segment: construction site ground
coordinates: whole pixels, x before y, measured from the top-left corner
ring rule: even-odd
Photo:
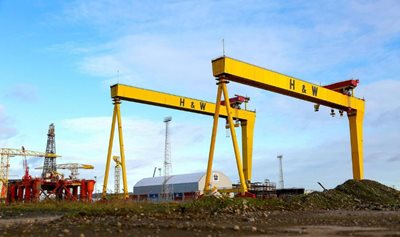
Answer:
[[[3,205],[0,209],[0,236],[112,236],[400,236],[400,192],[376,182],[368,180],[358,181],[350,180],[332,190],[293,197],[264,199],[224,198],[204,197],[199,200],[181,203],[144,203],[116,200],[92,203],[56,202],[50,201],[33,204],[23,204]]]

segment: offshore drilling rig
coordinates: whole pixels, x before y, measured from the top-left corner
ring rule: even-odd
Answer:
[[[42,174],[42,178],[46,180],[47,179],[55,180],[57,175],[56,156],[55,131],[55,127],[53,123],[52,122],[49,126],[48,132],[47,137],[48,135],[47,142],[46,151],[46,155],[44,161],[43,169]]]
[[[37,154],[36,156],[45,158],[41,177],[35,178],[30,176],[27,162],[24,160],[25,174],[21,180],[10,181],[8,184],[6,201],[9,203],[18,202],[35,202],[45,198],[55,198],[59,200],[86,201],[91,201],[94,188],[95,180],[78,179],[76,175],[71,175],[70,178],[64,178],[63,175],[57,172],[56,158],[61,156],[56,154],[55,139],[55,127],[53,123],[49,125],[48,136],[46,149],[46,153]],[[76,164],[62,164],[57,167],[61,169],[71,169],[72,173],[77,174],[76,170],[80,168],[89,169],[93,169],[93,166]],[[25,149],[21,154],[29,155]]]

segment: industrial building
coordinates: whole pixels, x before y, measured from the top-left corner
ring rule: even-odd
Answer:
[[[198,173],[193,173],[176,175],[172,175],[165,178],[164,176],[145,178],[137,182],[134,186],[134,192],[133,199],[138,199],[143,200],[150,199],[160,199],[163,195],[163,187],[168,186],[169,194],[176,200],[192,199],[203,193],[206,177],[206,172],[200,172]],[[211,179],[211,187],[215,187],[219,190],[224,189],[232,189],[232,183],[230,179],[226,175],[221,172],[217,171],[213,171]]]

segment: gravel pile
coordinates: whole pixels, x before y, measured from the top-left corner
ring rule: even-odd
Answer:
[[[386,186],[378,182],[370,180],[363,180],[359,181],[355,180],[349,180],[333,189],[322,192],[316,192],[306,195],[291,198],[287,200],[292,206],[292,208],[303,210],[323,209],[328,210],[332,209],[333,210],[343,209],[348,210],[400,210],[400,192],[392,188]]]

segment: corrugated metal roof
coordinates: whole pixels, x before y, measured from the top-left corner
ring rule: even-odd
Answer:
[[[198,182],[199,182],[202,177],[206,175],[206,173],[204,172],[200,172],[198,173],[194,173],[175,175],[169,176],[168,179],[167,184],[193,183]],[[143,178],[135,184],[135,187],[149,186],[158,185],[163,185],[164,180],[164,176],[161,176],[157,177]]]

